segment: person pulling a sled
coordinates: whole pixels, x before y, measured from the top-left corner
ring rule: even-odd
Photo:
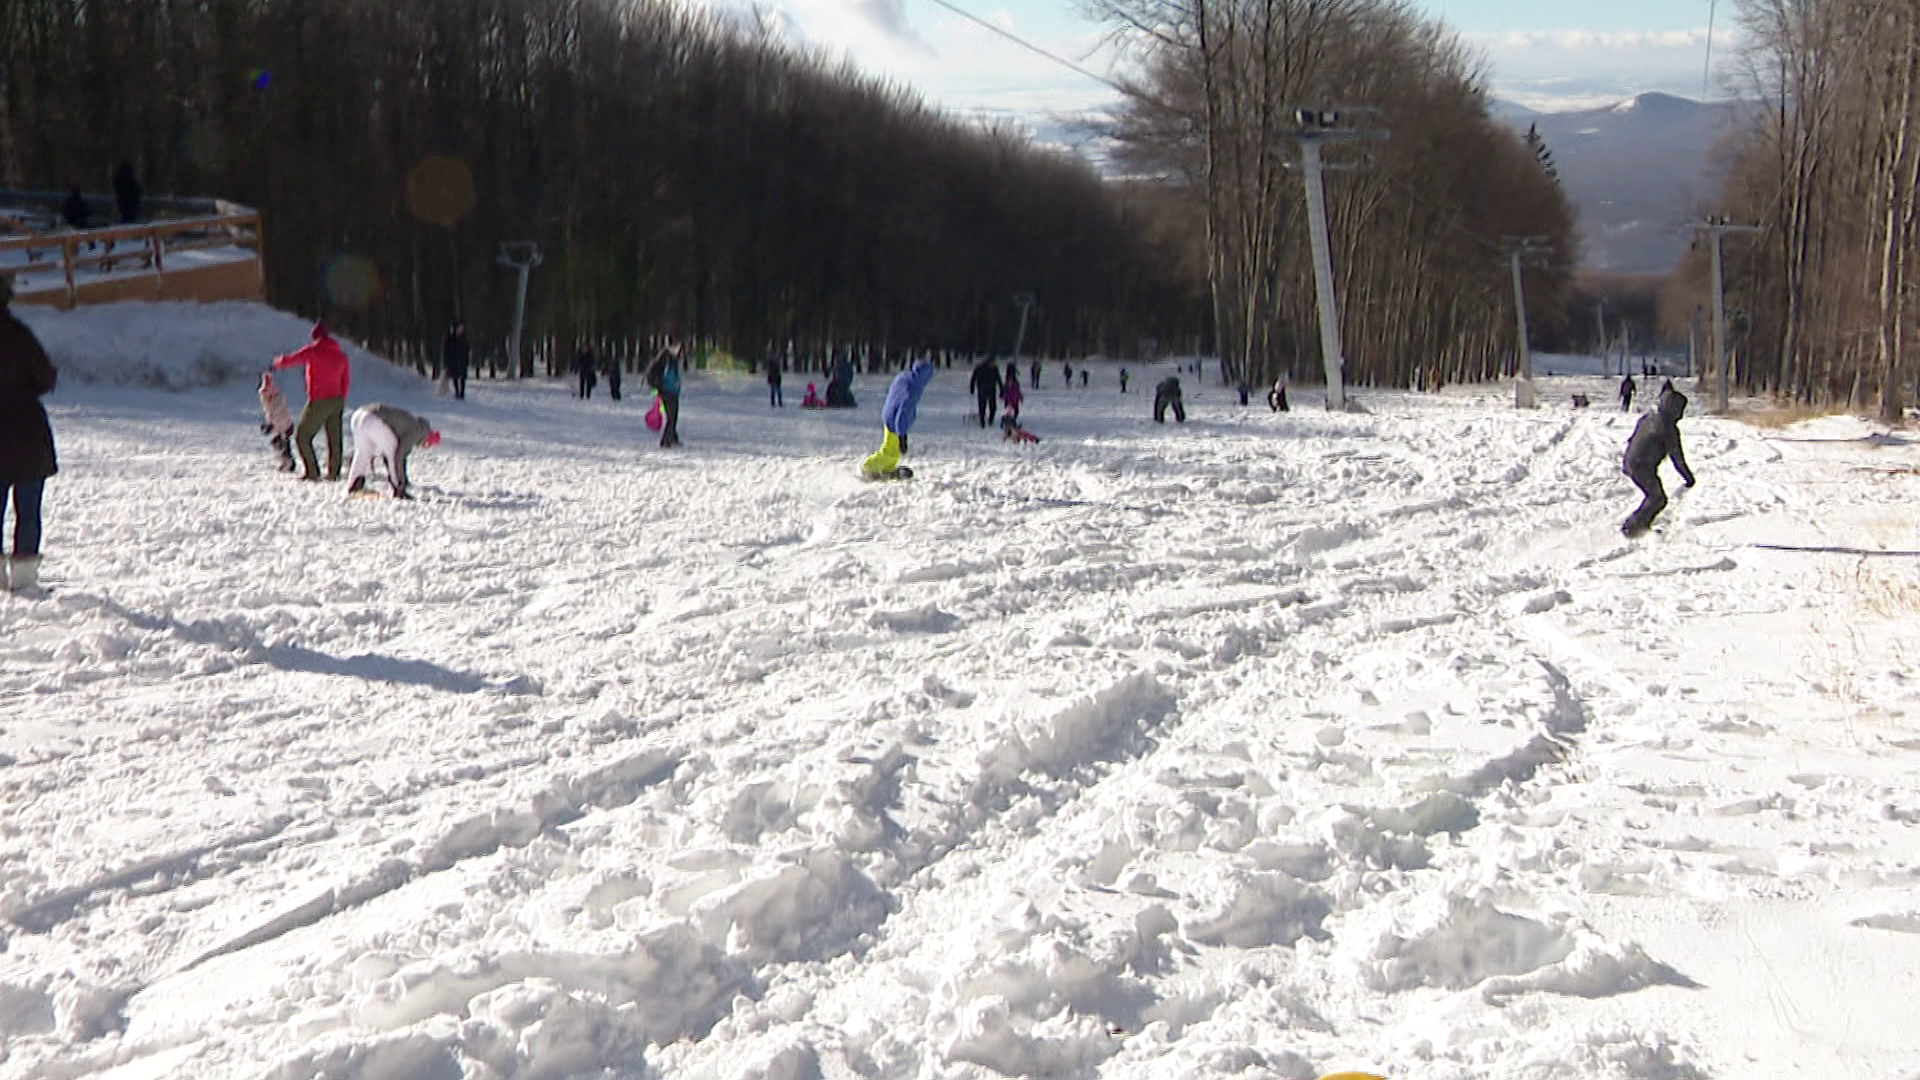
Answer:
[[[354,495],[364,491],[376,461],[384,459],[395,499],[409,500],[413,498],[409,488],[407,461],[409,454],[417,447],[433,448],[439,444],[441,436],[424,418],[394,406],[376,403],[357,409],[351,419],[355,450],[350,472],[348,495]]]
[[[664,449],[680,446],[678,426],[682,380],[682,350],[678,341],[670,339],[650,364],[646,374],[647,385],[657,394],[664,419],[659,445]]]
[[[916,419],[918,404],[936,369],[930,360],[920,359],[893,380],[883,406],[882,415],[884,434],[882,447],[863,462],[862,471],[870,479],[912,475],[900,467],[900,460],[908,453],[908,434]]]
[[[1687,406],[1687,398],[1672,387],[1670,380],[1662,389],[1655,409],[1641,416],[1625,450],[1622,469],[1643,494],[1643,501],[1622,524],[1621,532],[1628,537],[1638,537],[1650,529],[1655,518],[1669,504],[1657,471],[1662,459],[1670,459],[1688,489],[1695,485],[1695,478],[1685,459],[1678,426]]]
[[[327,447],[327,481],[340,480],[343,434],[342,427],[345,401],[350,390],[351,368],[349,357],[322,321],[312,326],[310,343],[292,353],[277,357],[271,364],[272,370],[305,365],[307,401],[298,419],[294,433],[294,442],[303,466],[302,481],[317,481],[321,478],[313,440],[324,428]]]

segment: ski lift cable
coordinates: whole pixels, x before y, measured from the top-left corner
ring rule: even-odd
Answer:
[[[1137,89],[1131,89],[1106,76],[1101,75],[1073,61],[1060,56],[1019,36],[965,10],[948,0],[931,0],[936,4],[1030,51],[1066,68],[1103,84],[1127,97],[1135,98],[1144,97]]]
[[[1710,96],[1714,29],[1717,10],[1717,0],[1709,0],[1709,18],[1707,26],[1705,65],[1703,71],[1703,87],[1702,96],[1703,100]]]

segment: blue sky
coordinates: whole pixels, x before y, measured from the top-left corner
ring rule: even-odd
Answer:
[[[1533,108],[1562,109],[1609,104],[1651,89],[1695,97],[1721,92],[1706,83],[1708,0],[1416,0],[1426,13],[1449,24],[1485,55],[1497,94]],[[869,72],[913,87],[943,107],[967,113],[996,112],[1027,118],[1082,111],[1112,100],[1114,93],[1097,82],[1060,67],[927,0],[762,0],[753,6],[762,18],[775,21],[789,38],[849,59]],[[1073,0],[950,0],[959,7],[1029,41],[1099,72],[1111,71],[1116,58],[1101,43],[1101,27],[1083,15]],[[1719,0],[1715,55],[1727,57],[1733,0]],[[711,3],[746,5],[750,0],[706,0]]]

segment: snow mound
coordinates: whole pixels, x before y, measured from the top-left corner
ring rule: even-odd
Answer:
[[[207,302],[124,302],[65,311],[38,305],[18,305],[11,310],[34,331],[66,382],[140,387],[173,391],[255,382],[276,356],[294,351],[309,342],[312,321],[253,301]],[[429,382],[414,372],[396,366],[344,338],[338,338],[352,360],[355,387],[425,391]],[[303,381],[296,375],[279,379],[291,404],[304,400]]]

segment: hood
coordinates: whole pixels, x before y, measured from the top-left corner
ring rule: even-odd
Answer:
[[[317,341],[330,337],[330,332],[324,321],[316,321],[311,329],[310,336],[311,340]]]
[[[1683,417],[1689,400],[1678,391],[1669,389],[1662,393],[1657,406],[1658,412],[1670,422],[1677,422]]]
[[[916,393],[924,390],[934,376],[935,368],[931,361],[923,358],[915,362],[909,372],[911,384]]]

